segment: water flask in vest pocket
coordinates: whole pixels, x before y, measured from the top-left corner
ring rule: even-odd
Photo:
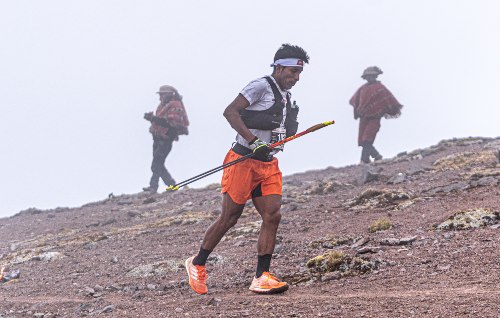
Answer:
[[[273,129],[271,132],[271,138],[270,143],[273,144],[277,142],[279,142],[285,139],[286,137],[286,129],[281,127],[280,127]],[[279,151],[281,150],[282,152],[284,148],[284,144],[282,144],[274,148],[275,150]]]

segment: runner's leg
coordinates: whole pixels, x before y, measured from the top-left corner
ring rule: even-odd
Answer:
[[[223,194],[222,209],[221,214],[213,224],[209,226],[205,234],[202,245],[203,249],[213,250],[220,241],[227,231],[236,224],[243,211],[244,204],[236,204],[226,192]]]

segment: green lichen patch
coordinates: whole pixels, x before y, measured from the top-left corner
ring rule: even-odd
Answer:
[[[477,208],[461,211],[454,212],[447,220],[436,226],[436,230],[463,230],[482,227],[489,225],[492,225],[500,221],[500,213],[487,208]]]
[[[441,158],[437,160],[433,163],[433,168],[439,171],[452,170],[456,170],[463,169],[468,167],[473,168],[474,166],[478,166],[495,167],[497,163],[497,158],[495,152],[488,150],[489,151],[475,152],[465,152],[454,154]]]
[[[410,193],[400,190],[378,189],[373,189],[371,188],[364,191],[359,195],[353,199],[347,202],[346,205],[352,210],[361,210],[377,208],[386,207],[392,207],[397,209],[399,205],[403,204],[409,200],[411,200],[412,195]]]
[[[321,273],[332,272],[338,270],[341,264],[346,261],[346,254],[340,251],[332,251],[312,258],[307,261],[306,265],[310,270],[312,272]]]
[[[329,251],[329,252],[313,257],[306,262],[307,269],[302,270],[291,275],[287,275],[282,277],[292,284],[297,284],[307,282],[312,282],[316,280],[326,281],[334,279],[341,279],[342,277],[359,275],[378,269],[383,262],[379,260],[371,260],[365,257],[352,256],[340,251]]]

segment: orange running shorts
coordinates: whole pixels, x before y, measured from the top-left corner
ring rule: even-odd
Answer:
[[[264,162],[253,159],[248,159],[226,168],[224,170],[221,183],[222,186],[221,193],[227,193],[236,204],[245,204],[248,199],[252,198],[252,191],[260,185],[261,189],[261,195],[264,196],[275,194],[282,195],[282,174],[278,166],[278,159],[274,158],[269,162]],[[224,164],[243,157],[237,154],[231,149],[227,154],[224,160]]]

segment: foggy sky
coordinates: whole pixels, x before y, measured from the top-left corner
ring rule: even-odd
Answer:
[[[276,51],[283,42],[301,45],[311,57],[291,95],[300,107],[299,131],[332,118],[336,124],[289,143],[278,157],[284,175],[331,166],[338,167],[358,163],[361,151],[356,142],[358,122],[353,119],[348,100],[364,81],[359,77],[365,67],[377,64],[384,72],[379,78],[404,106],[400,119],[383,120],[375,145],[386,159],[400,152],[431,146],[443,139],[473,136],[495,137],[500,135],[500,116],[498,78],[500,73],[499,2],[482,0],[470,1],[449,0],[423,1],[382,0],[372,1],[262,1],[133,1],[129,0],[37,1],[0,1],[0,218],[31,207],[45,209],[68,206],[72,207],[104,199],[112,192],[116,195],[136,193],[149,183],[153,141],[143,114],[156,108],[158,101],[156,92],[163,83],[175,86],[183,96],[191,124],[189,136],[181,136],[167,159],[167,168],[178,182],[220,165],[236,134],[222,116],[223,110],[250,80],[272,73],[270,64]],[[219,173],[191,185],[198,188],[221,180]]]

